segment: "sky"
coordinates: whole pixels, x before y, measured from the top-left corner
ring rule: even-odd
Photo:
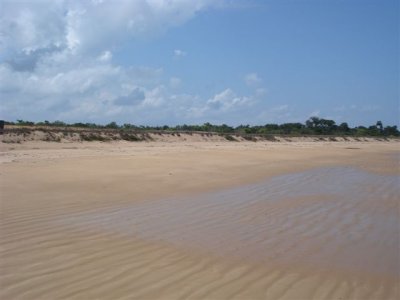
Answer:
[[[118,124],[155,125],[200,124],[207,122],[236,126],[241,124],[260,125],[271,123],[304,122],[311,116],[336,120],[338,124],[345,122],[352,126],[370,126],[381,120],[384,125],[400,125],[399,68],[399,25],[400,9],[398,0],[84,0],[0,0],[0,118],[10,121],[22,120],[39,121],[90,122],[105,124],[115,120]]]

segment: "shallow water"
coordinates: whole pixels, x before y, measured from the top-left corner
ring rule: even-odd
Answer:
[[[146,240],[161,241],[183,248],[210,253],[214,255],[255,262],[282,265],[298,265],[302,267],[360,273],[376,276],[398,276],[400,268],[399,245],[399,232],[400,224],[399,211],[400,177],[370,173],[350,167],[316,168],[309,171],[273,177],[263,182],[236,188],[184,198],[174,198],[150,201],[122,207],[65,217],[61,222],[73,226],[79,226],[126,236],[138,236]]]

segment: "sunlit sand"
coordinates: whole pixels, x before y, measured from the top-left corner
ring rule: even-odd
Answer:
[[[379,142],[328,142],[256,143],[200,142],[114,143],[51,143],[37,142],[1,146],[1,246],[0,299],[332,299],[399,299],[399,143],[395,141]]]

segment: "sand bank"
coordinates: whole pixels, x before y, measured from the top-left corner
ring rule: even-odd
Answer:
[[[379,218],[394,214],[397,221],[399,203],[395,188],[380,199],[356,202],[352,205],[327,197],[326,192],[312,197],[286,197],[284,201],[254,202],[245,207],[207,206],[199,200],[188,202],[193,204],[185,208],[179,204],[192,197],[256,183],[267,182],[277,176],[321,168],[347,167],[384,178],[399,175],[398,155],[399,142],[311,142],[307,141],[230,143],[226,142],[182,141],[178,142],[127,143],[56,143],[34,142],[1,145],[1,250],[0,299],[120,299],[143,298],[177,299],[181,298],[204,299],[341,299],[395,299],[399,296],[398,285],[398,272],[366,272],[356,268],[345,268],[339,264],[319,264],[310,259],[309,250],[315,251],[317,260],[326,260],[332,257],[343,257],[343,247],[335,249],[335,243],[330,247],[331,252],[324,254],[327,232],[349,232],[354,235],[354,243],[377,233],[372,222],[362,223],[365,210]],[[246,229],[248,248],[243,246],[247,241],[236,244],[227,234],[250,225],[254,233]],[[203,243],[215,247],[187,246],[206,237],[203,232],[212,232],[210,238],[215,241],[227,238],[226,243]],[[170,225],[171,219],[178,219],[180,208],[185,215],[187,231],[183,232]],[[398,236],[382,235],[381,243],[394,250]],[[295,239],[296,228],[300,228],[300,234],[309,238],[303,241],[314,246],[302,250],[302,240]],[[229,251],[214,251],[222,245],[228,248],[237,247],[239,252],[247,255],[231,255]],[[331,200],[333,213],[314,207]],[[260,259],[281,256],[284,249],[293,260]],[[309,212],[302,217],[292,213],[297,206]],[[157,201],[174,208],[173,214],[168,214]],[[158,233],[163,226],[165,234],[172,231],[173,241]],[[139,229],[126,232],[118,224]],[[379,260],[380,252],[365,258]],[[187,243],[177,240],[177,235],[188,239]],[[301,224],[285,220],[289,215]],[[200,235],[198,239],[190,239],[191,233]],[[234,224],[226,231],[223,227],[230,222]],[[229,214],[236,215],[240,212],[240,218],[230,218]],[[269,225],[264,220],[276,220]],[[266,239],[265,235],[273,235],[271,240]],[[283,243],[280,236],[290,240]],[[343,244],[350,243],[351,235]],[[254,255],[264,252],[268,255]],[[358,246],[357,251],[365,251]]]

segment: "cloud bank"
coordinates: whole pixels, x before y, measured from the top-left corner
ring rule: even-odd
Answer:
[[[116,120],[121,122],[146,123],[168,122],[171,118],[178,121],[197,121],[210,115],[232,111],[237,107],[242,107],[251,104],[251,97],[236,95],[229,87],[206,100],[194,94],[177,94],[182,84],[182,79],[173,76],[163,83],[164,69],[155,68],[119,65],[113,62],[116,47],[126,41],[160,35],[169,28],[181,25],[201,12],[222,2],[211,0],[173,0],[165,1],[159,0],[113,1],[99,0],[85,1],[49,0],[25,1],[2,1],[0,3],[0,46],[2,50],[0,58],[0,96],[2,100],[0,108],[0,117],[10,120],[24,118],[33,120],[56,119],[71,121],[86,121],[105,122]],[[186,51],[174,49],[174,57],[182,57],[186,55]]]

